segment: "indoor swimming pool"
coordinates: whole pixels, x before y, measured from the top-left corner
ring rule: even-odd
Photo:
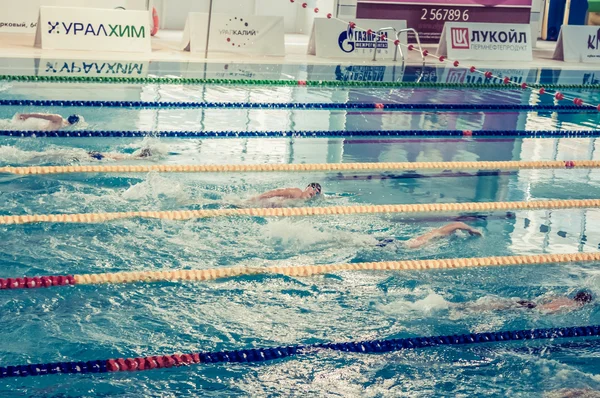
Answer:
[[[600,161],[599,112],[558,107],[555,98],[525,89],[339,86],[327,87],[234,84],[108,83],[1,80],[0,100],[11,101],[0,106],[0,167],[139,165],[229,165],[397,162]],[[61,286],[39,289],[3,289],[0,293],[0,366],[63,362],[326,343],[593,325],[600,325],[600,275],[596,261],[566,263],[406,271],[341,271],[306,277],[277,274],[244,275],[205,281],[171,281]],[[135,217],[99,223],[0,223],[0,278],[244,267],[279,267],[397,261],[598,252],[600,241],[600,208],[581,208],[451,212],[399,212],[288,217],[240,216],[172,220]],[[447,346],[373,354],[327,350],[258,363],[205,363],[152,371],[0,378],[0,395],[5,396],[411,396],[559,396],[566,389],[600,390],[599,341],[587,338]],[[285,202],[284,207],[315,207],[600,199],[600,169],[566,167],[561,169],[377,170],[174,173],[148,172],[111,172],[22,175],[0,172],[0,216],[147,211],[212,210],[264,207],[250,200],[268,190],[320,183],[323,195],[301,202]],[[552,312],[523,307],[498,310],[494,305],[522,300],[543,302],[557,296],[572,296],[581,289],[591,293],[596,300],[575,310]],[[462,222],[482,232],[482,238],[461,232],[418,248],[407,248],[406,241],[452,222]],[[57,131],[42,131],[37,121],[19,121],[15,114],[32,112],[83,116],[85,122]],[[284,75],[304,81],[343,72],[278,71],[266,66],[252,78],[276,79]],[[593,105],[600,103],[599,91],[572,87],[560,92]],[[415,109],[335,107],[331,104],[413,104]],[[557,73],[515,71],[525,82],[535,78],[540,84]],[[129,102],[188,102],[194,106],[130,106]],[[450,109],[449,104],[503,105],[503,109]],[[59,104],[63,101],[103,101],[99,106]],[[167,63],[159,76],[177,75]],[[27,101],[50,100],[54,105],[37,106]],[[248,132],[271,132],[270,136],[244,136]],[[257,104],[249,109],[222,103]],[[301,104],[322,104],[322,108],[304,109]],[[383,72],[360,70],[369,77]],[[300,104],[291,110],[277,104]],[[440,106],[435,109],[420,109],[423,104]],[[458,132],[436,136],[435,131]],[[145,150],[150,156],[133,157]],[[478,137],[477,131],[493,131]]]

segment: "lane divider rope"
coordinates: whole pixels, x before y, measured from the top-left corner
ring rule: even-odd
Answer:
[[[81,285],[148,283],[175,281],[206,281],[252,275],[278,274],[294,277],[304,277],[342,271],[412,271],[458,269],[494,266],[510,266],[552,264],[578,262],[592,262],[600,260],[600,252],[589,252],[585,253],[547,254],[469,258],[414,260],[316,265],[294,266],[248,267],[229,267],[193,270],[138,271],[91,274],[58,275],[11,278],[0,278],[0,289],[23,289],[46,288],[54,286]]]
[[[124,84],[150,84],[173,85],[234,85],[257,86],[299,86],[322,87],[334,87],[338,88],[353,87],[433,88],[464,89],[497,89],[514,90],[520,88],[506,84],[493,83],[488,79],[489,83],[457,83],[405,81],[406,82],[360,81],[314,80],[268,79],[236,79],[214,78],[190,78],[169,76],[137,77],[83,76],[41,76],[19,75],[0,75],[0,81],[34,82],[69,83],[101,83]],[[537,88],[544,87],[548,89],[584,89],[595,90],[600,89],[600,84],[540,84],[530,83],[528,87]],[[502,80],[499,76],[495,78]]]
[[[273,208],[243,208],[204,210],[138,211],[102,213],[87,213],[32,215],[8,215],[0,216],[0,225],[38,223],[95,223],[121,219],[144,218],[175,220],[186,220],[204,218],[239,216],[260,217],[294,217],[307,216],[342,215],[406,213],[485,211],[585,208],[600,208],[600,199],[586,199],[584,200],[553,200],[518,202],[481,202],[381,205],[332,206],[328,207],[295,207]]]
[[[262,138],[267,137],[288,138],[305,137],[309,138],[324,137],[436,137],[454,136],[473,137],[505,136],[510,137],[596,137],[600,136],[600,130],[478,130],[393,130],[327,131],[323,130],[319,131],[142,131],[120,130],[65,130],[53,131],[31,130],[0,130],[0,136],[19,137],[142,137],[146,136],[188,138],[236,138],[257,137]]]
[[[542,111],[565,111],[596,112],[600,111],[600,104],[598,107],[583,104],[567,105],[541,104],[537,105],[525,104],[457,104],[427,103],[421,104],[391,103],[296,103],[278,102],[274,103],[244,102],[209,102],[187,101],[107,101],[101,100],[97,101],[83,100],[26,100],[0,100],[0,106],[49,106],[72,107],[82,107],[139,108],[161,108],[226,109],[283,109],[306,110],[331,110],[366,109],[389,110],[467,110]]]
[[[282,346],[270,348],[254,348],[237,350],[154,356],[73,362],[62,362],[8,366],[0,366],[0,378],[35,376],[54,374],[82,374],[127,371],[138,371],[185,366],[196,364],[237,363],[249,363],[270,361],[295,356],[316,354],[325,350],[366,354],[373,354],[451,345],[465,345],[530,340],[549,340],[559,338],[594,337],[600,336],[600,325],[582,326],[489,332],[454,335],[368,340],[364,341]]]
[[[175,173],[203,173],[226,172],[317,172],[391,170],[499,170],[526,169],[585,169],[600,168],[600,160],[568,160],[566,161],[486,161],[464,162],[388,162],[366,163],[334,163],[312,164],[234,164],[212,165],[82,165],[56,166],[0,167],[0,173],[25,175],[60,174],[71,173],[139,173],[152,172]]]

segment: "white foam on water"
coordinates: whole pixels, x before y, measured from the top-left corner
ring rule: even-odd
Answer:
[[[446,300],[440,295],[430,291],[427,296],[420,300],[412,301],[399,299],[387,304],[379,305],[377,308],[381,311],[387,314],[394,315],[407,314],[413,312],[429,313],[435,311],[443,310],[450,307],[454,304]]]
[[[162,159],[168,157],[169,151],[169,147],[167,143],[163,141],[156,137],[151,136],[147,136],[143,138],[141,142],[137,141],[126,145],[121,146],[121,148],[131,149],[135,149],[133,155],[139,154],[142,150],[146,149],[150,150],[152,155],[147,159]]]
[[[121,194],[121,197],[130,200],[143,200],[154,199],[155,201],[162,197],[183,201],[190,200],[182,184],[170,178],[163,177],[163,176],[156,172],[150,172],[144,181],[130,186],[130,187]]]
[[[29,164],[52,163],[70,163],[78,159],[84,159],[89,157],[86,150],[82,149],[62,147],[52,146],[48,146],[46,150],[38,152],[39,151],[28,151],[22,150],[13,146],[0,146],[0,162],[12,164]]]
[[[316,219],[310,220],[297,220],[283,219],[281,220],[269,220],[268,224],[261,227],[262,233],[267,239],[291,248],[303,248],[315,246],[337,246],[340,244],[362,247],[375,245],[377,242],[373,237],[367,234],[337,230],[319,225]]]

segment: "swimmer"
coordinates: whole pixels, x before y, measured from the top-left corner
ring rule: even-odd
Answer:
[[[549,392],[545,393],[544,396],[546,398],[600,398],[600,391],[587,388],[577,389],[562,389]]]
[[[128,154],[123,154],[93,151],[87,153],[92,160],[96,160],[100,161],[105,160],[130,160],[128,159],[134,160],[148,158],[152,156],[152,151],[148,148],[144,148],[138,152],[130,155]]]
[[[586,290],[580,290],[572,297],[561,296],[543,300],[538,302],[527,300],[503,300],[491,303],[485,302],[479,302],[463,304],[456,304],[466,309],[481,311],[501,311],[523,309],[530,310],[535,309],[541,312],[548,313],[554,313],[562,311],[570,311],[577,310],[592,302],[593,298],[592,294]]]
[[[315,197],[321,195],[322,189],[320,184],[316,183],[311,183],[303,190],[296,188],[286,188],[278,189],[266,192],[250,200],[253,201],[263,201],[271,199],[280,199],[287,200],[291,199],[300,200],[307,200]]]
[[[462,222],[454,222],[439,228],[435,229],[415,238],[402,242],[407,247],[413,249],[419,248],[441,238],[450,236],[457,231],[465,231],[471,236],[482,236],[482,233],[478,230],[473,228]],[[384,247],[388,244],[396,241],[396,238],[386,238],[384,239],[379,239],[377,246]]]
[[[53,131],[57,130],[84,122],[84,118],[79,115],[72,115],[65,119],[60,115],[56,114],[34,113],[24,113],[20,114],[16,114],[10,123],[14,126],[49,131]]]

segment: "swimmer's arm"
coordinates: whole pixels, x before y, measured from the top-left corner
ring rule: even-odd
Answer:
[[[456,222],[449,224],[438,229],[440,236],[448,236],[456,231],[460,230],[464,231],[468,233],[472,236],[482,236],[482,233],[478,230],[473,228],[466,224],[462,222]]]
[[[280,197],[283,198],[293,199],[298,198],[302,195],[302,191],[297,188],[284,188],[282,189],[278,189],[266,192],[254,198],[256,200],[262,200]]]
[[[55,114],[32,113],[27,113],[23,114],[19,114],[18,117],[19,120],[26,120],[30,118],[35,118],[40,119],[47,120],[53,123],[62,125],[62,124],[64,120],[62,116]]]
[[[448,236],[456,231],[461,230],[468,232],[472,236],[482,236],[481,232],[461,222],[455,222],[442,227],[431,231],[427,233],[416,238],[410,240],[405,243],[409,248],[418,248],[423,246],[435,239]]]
[[[138,159],[136,158],[135,158],[130,155],[119,154],[113,153],[103,153],[104,158],[112,160],[123,160],[132,158],[133,159]]]

